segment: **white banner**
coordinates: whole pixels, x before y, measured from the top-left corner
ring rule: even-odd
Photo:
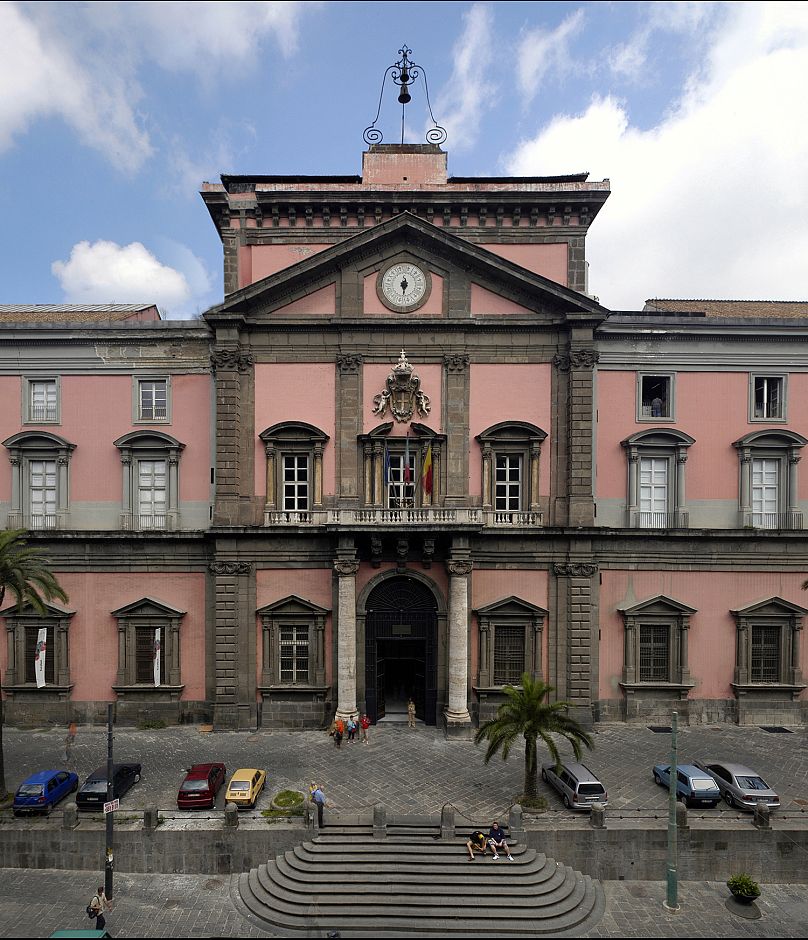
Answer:
[[[154,645],[153,668],[154,683],[155,687],[160,686],[161,664],[161,655],[160,628],[155,628]]]
[[[37,688],[42,688],[46,685],[45,674],[47,635],[47,628],[40,628],[38,632],[34,663],[35,669],[35,675]]]

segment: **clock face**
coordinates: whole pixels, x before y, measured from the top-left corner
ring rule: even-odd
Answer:
[[[382,300],[389,306],[400,311],[408,311],[418,306],[426,300],[431,286],[429,276],[417,265],[407,262],[400,262],[393,265],[382,273],[380,283],[380,292]]]

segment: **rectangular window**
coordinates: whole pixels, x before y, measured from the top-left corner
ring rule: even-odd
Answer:
[[[752,458],[752,503],[753,525],[762,528],[779,528],[780,491],[780,472],[781,462],[776,458]]]
[[[288,511],[305,511],[309,509],[309,460],[308,455],[283,455],[283,510]]]
[[[648,682],[653,681],[667,681],[669,677],[669,651],[670,629],[668,625],[650,624],[640,624],[639,629],[639,680]]]
[[[57,522],[57,465],[55,460],[30,460],[29,465],[29,524],[31,529],[45,529],[56,528]]]
[[[309,625],[283,625],[280,629],[280,683],[307,683],[309,679]]]
[[[517,684],[521,682],[521,677],[525,670],[525,628],[521,626],[508,626],[496,625],[494,632],[494,672],[493,679],[494,685]]]
[[[167,462],[163,460],[138,460],[137,493],[137,502],[139,518],[139,529],[166,529],[167,493]]]
[[[156,653],[155,638],[156,626],[137,626],[135,630],[135,683],[154,685],[154,661]],[[165,683],[165,662],[166,658],[165,649],[160,649],[160,685]],[[162,648],[164,642],[165,630],[160,628],[159,642]]]
[[[780,678],[780,626],[758,626],[752,625],[751,630],[751,650],[750,677],[753,682],[777,682]]]
[[[641,375],[640,380],[640,397],[639,418],[644,419],[669,419],[673,417],[672,402],[672,377],[665,375]]]
[[[35,662],[38,634],[40,629],[47,624],[42,623],[34,626],[26,625],[25,630],[25,683],[36,683]],[[54,684],[56,650],[54,640],[55,633],[53,625],[48,625],[47,630],[45,664],[45,679],[48,684]]]
[[[410,451],[408,469],[405,463],[406,457],[404,453],[396,454],[388,454],[389,465],[388,470],[388,508],[400,509],[413,507],[415,503],[415,478],[416,456],[415,451]]]
[[[168,420],[168,383],[166,379],[151,379],[147,380],[138,380],[138,420],[145,421],[163,422]]]
[[[640,462],[640,485],[639,489],[640,497],[640,528],[666,528],[668,524],[669,490],[669,471],[670,461],[663,457],[641,457]]]
[[[54,379],[28,380],[28,410],[27,421],[31,423],[48,423],[58,421],[58,394],[57,381]]]
[[[784,378],[780,376],[753,376],[753,418],[760,420],[782,420],[785,416]]]
[[[495,483],[495,496],[494,505],[495,511],[507,512],[521,510],[522,474],[522,459],[520,455],[496,454]]]

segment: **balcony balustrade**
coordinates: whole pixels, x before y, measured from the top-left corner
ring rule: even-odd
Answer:
[[[751,524],[754,528],[780,530],[801,530],[803,527],[803,518],[801,512],[753,512],[751,515]]]
[[[542,513],[538,511],[511,511],[505,512],[486,510],[477,507],[463,508],[422,507],[390,508],[368,508],[330,509],[311,511],[264,510],[264,526],[393,527],[427,527],[455,526],[510,528],[540,527],[543,523]]]

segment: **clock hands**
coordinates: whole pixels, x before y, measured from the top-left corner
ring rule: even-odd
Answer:
[[[400,283],[401,290],[402,294],[406,294],[407,289],[409,285],[408,281],[407,280],[405,276]]]

